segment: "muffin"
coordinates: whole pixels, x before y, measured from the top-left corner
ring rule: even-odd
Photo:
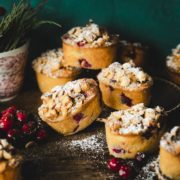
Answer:
[[[176,48],[172,50],[172,54],[169,56],[168,55],[166,63],[168,74],[171,80],[177,84],[180,85],[180,43]]]
[[[134,106],[128,109],[112,112],[109,117],[105,120],[106,138],[107,143],[109,151],[109,153],[115,157],[125,159],[131,159],[135,158],[138,153],[150,153],[158,148],[159,140],[165,128],[164,124],[164,120],[165,121],[163,117],[165,116],[164,111],[161,107],[158,106],[154,108],[149,108],[145,107],[143,103]]]
[[[17,180],[21,179],[20,169],[22,158],[21,156],[17,154],[14,148],[4,139],[0,139],[0,180]]]
[[[61,134],[68,135],[76,133],[82,130],[88,126],[98,117],[101,112],[100,97],[98,87],[96,81],[92,79],[87,79],[83,78],[85,79],[80,79],[75,81],[69,82],[63,86],[58,86],[54,88],[50,92],[43,94],[41,98],[43,102],[39,109],[39,114],[43,121],[44,121],[54,129]]]
[[[63,62],[63,53],[62,49],[52,49],[54,50],[49,50],[41,55],[41,56],[34,60],[32,64],[33,66],[34,71],[35,71],[38,84],[41,91],[43,93],[50,91],[53,87],[59,85],[63,85],[69,81],[74,80],[77,76],[79,74],[80,70],[79,68],[72,67],[70,66],[64,67]]]
[[[115,62],[109,66],[109,67],[102,70],[98,75],[99,84],[103,99],[104,103],[109,107],[118,110],[122,109],[126,109],[134,105],[139,103],[143,103],[146,105],[148,105],[150,101],[151,97],[151,93],[150,91],[153,84],[153,81],[151,77],[140,68],[139,67],[135,67],[135,65],[132,61],[127,63],[122,64]]]
[[[163,137],[161,138],[160,145],[160,146],[159,165],[157,170],[158,176],[160,180],[180,180],[180,126],[176,126],[169,132],[165,133]]]
[[[84,27],[75,27],[70,30],[65,34],[62,37],[63,44],[64,58],[65,59],[64,64],[70,66],[79,67],[87,69],[101,69],[106,67],[113,62],[116,58],[117,53],[118,37],[117,35],[110,35],[107,31],[107,30],[91,22],[90,22]]]
[[[129,60],[133,60],[133,61],[137,67],[138,66],[143,67],[145,63],[144,60],[145,62],[146,54],[146,47],[143,47],[142,44],[138,43],[133,43],[125,41],[120,41],[120,52],[119,56],[122,63],[125,63],[131,61]]]

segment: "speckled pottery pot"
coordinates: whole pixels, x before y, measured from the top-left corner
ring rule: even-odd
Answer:
[[[9,51],[1,53],[0,54],[0,102],[8,101],[12,99],[17,95],[20,90],[21,89],[24,77],[24,68],[26,63],[28,51],[28,43],[27,43],[22,46],[16,49]]]

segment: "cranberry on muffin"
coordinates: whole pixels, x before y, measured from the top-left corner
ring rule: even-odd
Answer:
[[[159,141],[161,136],[164,131],[165,125],[165,118],[164,120],[165,114],[163,108],[159,107],[151,108],[145,107],[143,103],[131,107],[129,109],[112,112],[108,118],[104,119],[106,132],[106,139],[109,151],[109,153],[115,157],[120,158],[127,159],[131,159],[135,158],[138,153],[150,153],[158,148]]]
[[[117,62],[115,62],[109,66],[109,67],[102,70],[97,77],[99,81],[100,89],[101,90],[104,103],[109,107],[117,110],[130,108],[132,106],[139,103],[143,103],[147,106],[150,102],[151,96],[151,86],[153,85],[153,81],[151,77],[140,68],[139,67],[135,67],[135,65],[132,61],[127,63],[121,64]]]
[[[63,58],[63,53],[62,49],[52,49],[54,50],[49,50],[41,55],[41,56],[35,59],[32,64],[33,64],[33,68],[36,74],[37,81],[40,89],[42,93],[50,91],[53,87],[59,85],[63,85],[69,81],[74,80],[80,72],[80,69],[75,67],[67,66],[66,68],[63,64],[63,62],[64,56]]]
[[[39,114],[43,121],[44,121],[54,129],[61,134],[68,135],[76,133],[84,129],[90,125],[99,115],[101,113],[100,96],[98,88],[96,81],[92,79],[88,79],[84,78],[85,79],[80,79],[75,81],[69,82],[63,86],[57,86],[47,93],[43,94],[41,98],[43,102],[39,109]]]
[[[110,64],[116,59],[118,42],[118,36],[109,34],[106,29],[101,27],[94,23],[90,22],[84,27],[75,27],[70,30],[65,34],[62,36],[63,46],[64,55],[65,59],[64,64],[67,65],[84,68],[89,69],[101,69],[106,67]]]
[[[169,56],[167,56],[166,64],[167,68],[168,74],[171,80],[179,85],[180,85],[180,43],[176,48],[172,50],[172,54]]]

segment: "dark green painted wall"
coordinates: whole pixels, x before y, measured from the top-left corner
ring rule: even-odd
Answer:
[[[86,23],[90,18],[99,24],[107,26],[110,31],[118,33],[121,35],[122,39],[126,39],[143,42],[151,47],[154,54],[155,59],[163,59],[170,51],[170,49],[180,42],[180,0],[49,0],[43,10],[41,14],[43,18],[49,18],[57,21],[63,25],[61,30],[50,28],[50,31],[46,26],[45,31],[42,27],[37,31],[38,35],[36,39],[43,44],[45,43],[49,47],[53,46],[53,41],[60,41],[60,36],[63,32],[76,25],[82,25]],[[0,0],[0,5],[8,9],[11,7],[13,0]],[[34,5],[40,0],[31,0],[32,4]],[[44,36],[45,37],[47,41],[44,40]]]

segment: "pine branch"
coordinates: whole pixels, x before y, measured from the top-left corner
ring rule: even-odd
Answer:
[[[46,0],[44,0],[34,8],[31,7],[29,1],[27,0],[21,0],[18,4],[14,4],[10,13],[1,20],[0,25],[0,52],[2,52],[10,50],[17,48],[23,44],[28,39],[31,32],[36,28],[43,24],[53,24],[60,27],[61,26],[57,23],[52,21],[47,21],[39,20],[37,17],[39,12],[43,6],[45,4]]]

